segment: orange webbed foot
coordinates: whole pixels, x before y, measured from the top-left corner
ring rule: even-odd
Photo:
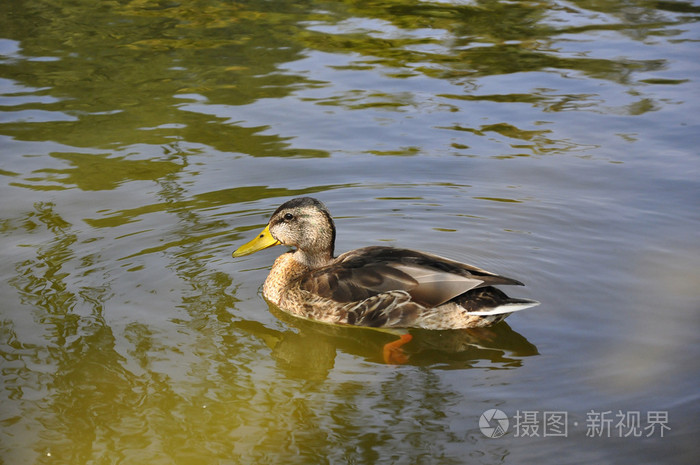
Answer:
[[[403,364],[408,361],[409,357],[401,347],[412,340],[412,335],[408,334],[402,334],[400,338],[392,342],[385,344],[383,348],[383,358],[385,363],[390,364]]]

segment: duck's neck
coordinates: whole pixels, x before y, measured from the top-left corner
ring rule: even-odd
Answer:
[[[329,264],[332,260],[330,253],[326,254],[315,254],[311,255],[298,250],[282,254],[275,261],[263,286],[263,294],[267,300],[280,307],[283,305],[281,301],[283,296],[288,290],[288,286],[300,277],[312,270]]]
[[[298,249],[292,253],[292,258],[299,264],[305,267],[309,270],[317,269],[330,264],[333,258],[331,249],[323,252],[317,252],[312,254],[300,249]]]

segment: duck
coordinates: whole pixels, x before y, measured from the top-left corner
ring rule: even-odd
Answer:
[[[278,245],[293,247],[275,260],[262,287],[263,297],[282,311],[297,317],[330,324],[396,330],[400,337],[383,348],[383,359],[389,363],[404,363],[407,357],[401,348],[412,339],[408,329],[449,330],[486,327],[498,323],[514,312],[539,305],[538,301],[509,297],[494,285],[524,285],[520,281],[493,273],[480,268],[426,252],[388,246],[367,246],[335,256],[336,226],[328,209],[321,201],[311,197],[299,197],[287,201],[278,207],[271,216],[266,227],[253,239],[237,248],[232,254],[235,259]]]

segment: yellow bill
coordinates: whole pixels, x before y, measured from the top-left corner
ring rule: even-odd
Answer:
[[[280,244],[269,232],[269,226],[267,226],[254,239],[243,245],[234,251],[232,255],[234,257],[239,257],[251,254],[266,248]]]

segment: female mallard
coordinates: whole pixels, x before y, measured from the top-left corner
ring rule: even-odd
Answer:
[[[266,228],[254,239],[233,252],[233,257],[240,257],[279,244],[296,247],[293,251],[283,254],[277,258],[263,286],[263,296],[284,311],[297,316],[328,323],[383,328],[419,328],[439,330],[481,327],[499,322],[513,312],[537,305],[537,301],[511,298],[491,285],[523,285],[519,281],[494,274],[479,268],[423,252],[382,246],[365,247],[334,257],[335,225],[325,205],[314,198],[302,197],[285,202],[273,214]],[[389,350],[397,349],[412,338],[405,333]]]

